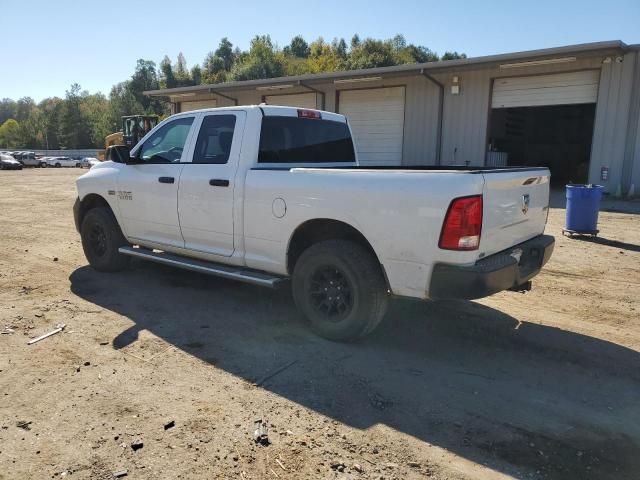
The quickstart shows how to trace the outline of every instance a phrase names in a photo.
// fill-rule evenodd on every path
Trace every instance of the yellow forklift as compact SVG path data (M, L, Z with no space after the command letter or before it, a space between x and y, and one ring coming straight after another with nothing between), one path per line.
M105 150L98 153L98 159L104 162L106 150L110 147L118 145L121 146L123 145L131 148L137 144L139 140L158 124L160 118L156 115L131 115L122 117L122 130L108 135L105 139Z

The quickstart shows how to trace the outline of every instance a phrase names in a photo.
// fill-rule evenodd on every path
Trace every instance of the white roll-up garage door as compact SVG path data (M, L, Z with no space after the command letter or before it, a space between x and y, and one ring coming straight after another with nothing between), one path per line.
M201 109L209 108L213 108L217 107L217 102L214 98L209 100L185 101L181 102L180 107L180 111L183 112Z
M589 71L507 78L499 78L494 80L492 103L492 108L503 108L574 104L595 103L597 99L598 86L600 70L590 70Z
M339 111L347 117L352 129L360 163L366 165L400 165L402 161L405 95L405 87L385 87L385 88L339 91Z
M309 93L294 94L272 95L265 96L265 102L270 105L291 106L301 108L306 108L317 109L317 102L316 93L311 92Z

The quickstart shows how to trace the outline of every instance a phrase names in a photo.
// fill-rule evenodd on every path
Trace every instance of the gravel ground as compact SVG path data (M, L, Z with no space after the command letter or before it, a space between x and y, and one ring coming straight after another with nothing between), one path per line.
M394 302L381 328L360 344L334 344L311 335L300 320L287 291L277 292L140 262L126 272L103 275L88 268L71 215L77 169L27 169L20 172L0 172L0 474L0 479L109 479L124 469L132 479L297 479L301 478L468 479L520 478L543 479L638 479L640 468L640 217L634 213L601 212L601 236L594 241L562 238L563 202L553 202L546 231L558 238L554 255L528 294L502 293L478 302ZM261 446L253 442L254 419L265 420L271 445ZM65 331L29 347L26 341L60 324L66 323Z

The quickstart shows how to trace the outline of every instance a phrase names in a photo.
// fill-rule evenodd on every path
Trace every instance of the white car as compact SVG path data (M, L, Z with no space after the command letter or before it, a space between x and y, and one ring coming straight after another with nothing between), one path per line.
M82 167L89 168L90 168L99 163L101 161L94 157L83 157L81 161Z
M551 256L555 238L544 234L549 204L549 169L540 167L523 168L359 166L348 122L343 115L322 111L270 106L248 106L191 111L171 116L152 130L130 151L122 146L106 151L110 158L77 179L78 198L74 207L75 220L89 264L100 272L124 269L132 257L270 287L290 281L295 303L317 333L332 340L350 340L369 334L383 318L390 296L430 299L450 298L475 299L508 289L525 290Z
M63 156L59 156L57 157L51 157L47 158L46 162L49 167L76 167L81 168L81 161L73 159L69 157Z

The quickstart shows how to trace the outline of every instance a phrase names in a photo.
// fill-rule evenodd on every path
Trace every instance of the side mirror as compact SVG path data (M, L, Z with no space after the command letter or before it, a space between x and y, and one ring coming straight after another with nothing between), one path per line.
M105 162L110 160L117 163L124 163L122 164L130 163L130 151L129 147L122 145L109 146L105 154Z

